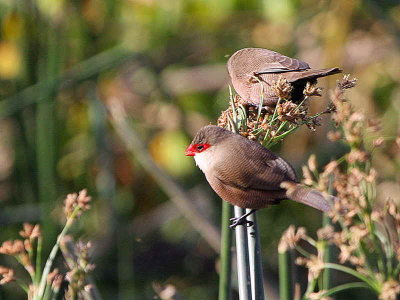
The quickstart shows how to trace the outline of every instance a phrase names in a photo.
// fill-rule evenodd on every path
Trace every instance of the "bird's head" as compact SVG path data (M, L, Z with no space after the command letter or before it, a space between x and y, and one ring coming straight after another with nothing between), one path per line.
M224 129L217 126L210 125L204 127L200 129L194 138L192 142L187 148L185 152L185 156L195 156L198 154L202 153L208 149L214 147L224 139L228 137L232 133L229 131Z

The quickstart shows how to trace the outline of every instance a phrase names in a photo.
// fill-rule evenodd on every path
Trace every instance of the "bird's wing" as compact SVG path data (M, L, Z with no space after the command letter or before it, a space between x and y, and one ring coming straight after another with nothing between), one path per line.
M238 143L231 143L225 146L224 158L218 161L214 169L214 176L221 181L228 185L244 189L266 190L267 191L280 190L280 183L284 181L296 181L296 176L294 170L286 161L260 145L244 139ZM246 145L240 144L246 141Z
M300 60L288 57L276 52L272 51L257 51L257 55L254 55L253 59L255 63L255 75L277 73L281 73L285 72L306 70L311 69L307 63Z

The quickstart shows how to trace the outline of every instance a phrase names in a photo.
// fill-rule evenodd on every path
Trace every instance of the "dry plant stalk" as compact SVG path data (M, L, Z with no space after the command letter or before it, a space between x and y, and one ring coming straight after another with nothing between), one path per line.
M23 228L19 233L22 239L4 241L0 247L0 253L14 257L24 268L30 276L30 282L25 282L15 275L15 270L6 267L0 266L0 285L15 282L26 292L28 299L36 300L49 299L56 299L62 284L67 283L68 287L68 291L66 295L66 299L75 299L73 292L79 293L80 289L85 289L88 287L77 284L76 275L79 272L80 278L90 272L94 266L88 263L83 265L83 261L88 261L88 257L87 252L88 246L82 246L82 254L77 262L79 268L70 268L70 271L65 275L61 274L57 268L52 268L55 257L58 251L60 242L74 223L82 213L90 208L91 197L88 196L86 190L82 190L79 194L68 194L64 202L64 214L66 218L66 222L50 254L44 267L41 266L42 244L43 237L40 228L38 224L34 225L27 223L23 223Z
M318 290L318 281L324 269L335 269L346 273L358 278L357 282L345 284L336 288L336 292L354 287L363 287L372 290L380 300L393 300L398 299L400 292L400 211L393 201L387 200L380 207L376 202L376 188L377 172L371 166L371 153L365 150L365 139L370 132L376 132L380 129L379 122L369 122L363 114L354 110L350 103L344 98L344 91L355 86L356 80L346 75L337 85L336 89L331 93L332 109L332 120L337 124L337 130L328 133L328 138L332 141L340 140L349 146L349 151L341 158L326 165L319 174L315 156L310 157L307 166L303 166L304 184L327 192L330 184L336 192L339 200L334 203L334 208L329 214L334 227L329 225L318 230L317 239L313 239L300 229L301 234L296 235L294 227L290 227L282 237L280 247L284 249L289 248L296 248L301 255L295 262L304 266L309 270L308 287L303 299L326 299L334 292L329 290ZM327 263L324 259L327 244L335 245L339 250L338 263ZM300 240L306 241L316 250L312 252L307 251L298 244ZM383 144L383 139L379 137L372 145L377 146Z

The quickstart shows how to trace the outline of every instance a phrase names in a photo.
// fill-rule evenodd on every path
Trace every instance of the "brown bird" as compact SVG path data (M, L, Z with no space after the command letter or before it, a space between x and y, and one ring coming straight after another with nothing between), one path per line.
M304 98L303 91L308 81L313 84L317 82L317 78L327 76L342 72L339 68L316 69L318 70L311 69L307 63L300 60L288 57L276 52L267 49L257 48L244 48L234 53L229 59L227 63L228 71L234 88L243 100L250 104L259 105L263 94L263 105L270 106L275 106L278 100L278 96L273 87L273 82L278 80L281 76L285 79L292 85L291 100L294 102L299 102Z
M294 170L290 164L283 159L259 144L240 135L216 126L211 125L201 128L187 148L185 154L187 156L194 156L197 165L204 173L208 182L217 194L224 200L239 207L253 209L251 212L234 221L231 227L247 222L246 217L257 209L263 208L269 205L278 204L285 199L290 199L310 206L325 212L330 210L331 206L330 202L335 198L331 196L329 201L319 191L299 186Z

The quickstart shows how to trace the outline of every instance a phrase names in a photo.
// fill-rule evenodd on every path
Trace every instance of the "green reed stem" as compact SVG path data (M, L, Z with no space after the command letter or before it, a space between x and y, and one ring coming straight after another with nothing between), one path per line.
M356 282L352 283L348 283L337 286L327 291L322 295L324 296L328 296L333 294L339 292L350 289L357 288L361 288L370 289L371 287L367 284L363 282Z
M40 89L39 93L45 101L38 103L36 114L36 146L37 168L38 187L42 218L43 231L46 235L55 236L55 229L51 217L51 213L56 195L55 178L55 110L55 101L52 101L55 96L55 89ZM42 29L45 34L45 42L47 45L46 54L40 63L40 79L45 81L56 76L60 67L59 44L58 32L54 27L46 23L42 23Z
M222 207L221 228L221 242L220 265L219 293L218 300L226 300L230 299L231 289L231 260L232 256L231 252L232 238L232 234L230 228L229 230L230 219L232 212L232 207L227 201L223 201Z
M62 231L59 235L56 242L51 251L47 260L42 274L38 291L34 297L33 300L38 300L42 299L45 291L47 281L47 277L50 272L52 266L55 258L59 249L60 243L62 239L63 239L70 229L76 219L78 213L81 209L78 205L74 210L69 218L68 218L66 223Z
M43 239L42 236L39 236L37 241L36 254L36 261L35 280L34 284L37 286L38 286L40 282L41 274L42 250Z
M293 298L292 288L291 263L291 259L289 250L286 250L286 251L278 253L279 271L279 294L280 300L292 300Z

